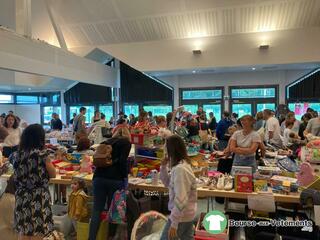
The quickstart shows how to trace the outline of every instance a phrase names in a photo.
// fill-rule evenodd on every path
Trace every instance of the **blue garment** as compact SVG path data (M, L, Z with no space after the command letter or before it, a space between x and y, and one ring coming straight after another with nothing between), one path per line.
M227 132L228 128L234 124L229 118L225 118L225 119L220 120L217 126L216 131L216 135L219 141L220 140L227 140L225 136L226 132Z
M236 154L234 155L233 166L245 166L252 167L252 173L255 173L257 166L255 156L251 155L240 155Z
M189 240L193 240L194 238L194 231L193 222L183 222L179 223L177 231L178 238L177 239ZM161 236L160 240L169 240L168 235L169 230L171 225L171 223L170 219L169 219L165 226Z
M100 224L101 220L100 219L101 212L105 210L105 206L107 202L107 205L108 209L110 205L115 191L120 189L123 188L123 181L114 180L98 177L97 177L93 179L93 190L94 202L92 215L90 225L89 236L89 240L95 240ZM114 224L109 224L109 236L114 236L116 231L116 225Z

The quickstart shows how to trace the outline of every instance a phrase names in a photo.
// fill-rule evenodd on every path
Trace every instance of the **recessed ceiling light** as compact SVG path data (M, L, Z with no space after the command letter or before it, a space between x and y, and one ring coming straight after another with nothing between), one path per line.
M253 71L257 69L253 67L252 69Z
M196 70L193 70L192 72L193 74L196 73Z

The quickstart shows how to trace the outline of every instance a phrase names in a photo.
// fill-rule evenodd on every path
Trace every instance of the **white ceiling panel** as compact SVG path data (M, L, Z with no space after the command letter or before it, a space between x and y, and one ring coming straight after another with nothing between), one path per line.
M175 39L204 37L231 34L271 31L320 26L320 0L314 0L161 0L79 0L54 0L51 4L58 16L59 22L69 47L94 46L106 44Z
M181 11L180 4L180 0L125 0L114 0L120 13L123 18L138 18L142 16L149 16L165 14L174 14Z

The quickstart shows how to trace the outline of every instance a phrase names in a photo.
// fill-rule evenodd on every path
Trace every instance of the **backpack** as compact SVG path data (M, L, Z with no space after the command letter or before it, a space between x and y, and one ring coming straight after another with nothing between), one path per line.
M112 145L106 144L100 144L97 148L95 153L93 157L93 165L97 167L101 167L103 168L111 166L113 162L112 159Z
M100 144L99 145L96 150L94 155L93 156L93 165L100 168L104 168L109 167L113 165L117 162L118 162L119 156L119 151L120 150L116 151L119 147L115 147L117 145L121 142L123 138L115 137L111 138L104 142ZM114 147L116 148L114 150L113 147Z

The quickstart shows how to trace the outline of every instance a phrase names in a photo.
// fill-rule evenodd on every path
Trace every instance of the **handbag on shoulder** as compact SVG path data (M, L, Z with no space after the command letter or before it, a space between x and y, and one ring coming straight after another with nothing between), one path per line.
M101 127L101 133L104 138L111 138L112 136L112 129L110 128L105 127Z

